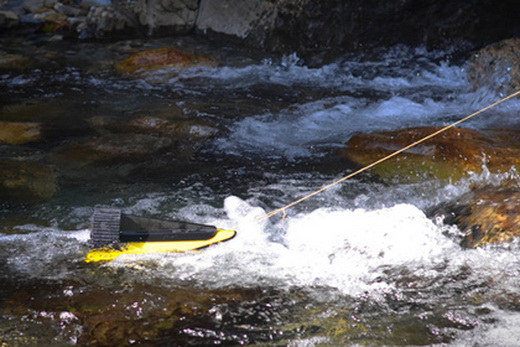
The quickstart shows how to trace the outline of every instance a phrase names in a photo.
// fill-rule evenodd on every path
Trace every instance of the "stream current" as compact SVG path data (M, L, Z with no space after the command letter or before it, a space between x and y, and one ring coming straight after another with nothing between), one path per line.
M158 41L103 44L57 45L47 49L58 54L59 61L20 72L0 73L2 111L4 116L20 105L36 104L35 111L50 129L47 142L32 145L0 147L3 156L47 158L58 146L91 136L88 119L98 116L118 121L139 112L155 115L170 111L173 106L193 118L215 123L222 130L217 137L201 144L188 159L179 159L176 152L159 153L143 167L122 163L78 169L61 177L59 193L50 201L31 207L4 208L0 214L0 341L18 345L116 343L163 345L252 344L285 344L296 346L352 344L394 344L515 345L520 339L520 246L516 242L470 250L463 249L458 245L459 229L426 217L425 210L468 192L473 183L495 184L507 179L520 180L516 172L474 174L460 182L428 181L413 184L385 185L366 172L288 210L285 220L280 215L259 223L257 217L293 201L355 170L355 165L336 153L354 133L422 126L444 126L500 98L486 89L473 91L468 84L464 59L455 59L456 49L438 51L398 46L368 55L348 55L319 67L308 66L297 55L269 56L198 42ZM130 214L187 220L237 230L235 239L197 252L122 256L107 264L85 264L83 260L88 247L90 217L96 205L115 206ZM109 63L124 57L124 46L133 45L143 49L167 44L197 49L219 58L220 67L157 71L139 79L115 73ZM464 124L463 128L519 127L520 101L513 100ZM111 314L99 307L103 305L122 311L123 318L114 325L130 320L149 327L150 334L138 333L121 336L109 329L101 334L93 321L112 322ZM180 314L169 306L165 292L205 293L178 303L192 308ZM96 295L96 310L80 300ZM182 317L174 321L160 314Z

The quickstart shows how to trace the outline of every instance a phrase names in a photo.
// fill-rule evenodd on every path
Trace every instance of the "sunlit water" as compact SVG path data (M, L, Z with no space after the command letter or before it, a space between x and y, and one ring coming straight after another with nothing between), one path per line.
M480 174L456 183L431 181L418 184L386 186L366 175L335 187L289 210L285 220L279 215L258 221L268 212L301 197L348 172L348 164L332 165L329 159L355 133L426 125L443 126L491 103L500 97L486 90L472 91L466 81L466 65L452 62L448 53L398 47L370 58L351 56L318 68L308 67L295 56L267 57L246 63L229 62L220 67L156 72L141 80L119 77L107 72L88 73L79 68L51 72L38 70L0 75L0 85L21 101L30 90L40 99L69 98L99 105L103 112L149 106L148 102L183 104L203 100L216 105L192 114L217 121L230 130L201 149L202 160L220 168L213 173L211 169L172 175L162 174L159 181L116 182L104 185L87 179L67 185L54 200L25 212L34 219L48 221L45 226L28 223L5 226L0 238L0 279L9 283L0 293L5 301L22 282L61 283L78 281L87 289L100 283L109 291L119 288L118 279L127 283L144 283L172 288L266 288L285 293L291 304L270 302L265 314L277 312L281 318L245 326L228 323L226 329L248 335L268 326L289 329L285 325L319 326L315 333L310 328L283 341L295 345L351 343L370 344L418 344L442 342L460 345L514 345L520 338L519 322L520 248L516 243L466 251L459 246L460 230L427 217L426 209L464 194L473 183L497 183L508 178L520 182L515 171L502 175ZM83 258L88 249L89 219L95 204L116 206L131 214L183 219L238 230L236 239L201 251L181 254L124 255L107 264L84 265ZM475 129L518 126L519 101L512 101L463 125ZM212 332L188 328L183 334L208 340L238 343L241 338L216 334L220 320ZM0 320L0 331L12 337L13 321L28 319L11 315ZM82 332L79 328L60 337L57 342L75 342ZM75 318L65 311L54 319L68 326ZM248 114L239 115L229 110L246 100ZM306 303L302 309L292 293L293 289L305 293ZM37 334L37 325L27 324L26 335ZM107 278L106 272L116 271L120 277ZM298 312L296 316L287 319L286 310Z

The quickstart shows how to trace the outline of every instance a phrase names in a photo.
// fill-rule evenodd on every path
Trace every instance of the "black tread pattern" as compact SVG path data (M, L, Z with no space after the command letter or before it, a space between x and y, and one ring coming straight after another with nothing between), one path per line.
M91 236L90 241L93 248L118 245L119 241L121 214L121 210L113 208L96 208L93 214Z

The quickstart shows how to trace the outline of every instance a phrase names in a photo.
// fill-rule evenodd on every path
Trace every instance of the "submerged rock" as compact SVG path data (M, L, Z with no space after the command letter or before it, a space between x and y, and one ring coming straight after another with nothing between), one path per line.
M139 133L156 134L169 137L173 139L185 139L189 138L198 139L212 137L218 133L218 129L211 125L195 120L179 120L173 121L161 118L153 117L143 117L129 121L123 126L126 130Z
M520 188L516 187L496 187L489 186L477 189L464 195L455 201L443 206L435 208L431 214L438 216L441 215L445 217L444 223L457 225L459 229L465 233L461 243L465 248L473 248L489 244L507 242L520 235Z
M53 171L50 167L40 163L26 161L12 160L0 160L0 195L2 200L0 204L13 205L21 205L38 203L52 198L58 189L57 179Z
M21 319L44 328L45 332L59 330L59 336L53 336L54 343L74 341L78 345L114 346L143 345L147 346L168 345L173 341L178 345L199 345L203 346L220 344L231 345L253 344L264 341L278 341L296 335L291 331L276 330L277 334L273 337L273 325L278 327L282 321L291 319L290 315L276 312L277 308L269 303L274 301L278 304L295 302L286 293L263 289L234 288L208 289L193 287L180 288L170 287L166 284L158 285L121 282L116 288L89 287L73 283L33 286L17 291L5 300L2 313L9 315L13 320ZM102 271L98 270L88 270L96 275L95 281L107 281ZM120 279L119 273L107 271L110 277ZM25 330L23 336L39 333ZM256 325L254 331L246 327ZM297 299L305 299L301 293ZM15 337L9 341L21 341ZM13 331L18 331L18 327L13 327ZM139 268L138 264L130 265Z
M80 167L98 162L115 161L131 161L138 160L144 156L150 155L169 147L173 143L170 139L162 137L157 137L149 135L133 134L110 134L75 144L68 145L57 149L53 156L53 160L58 164L68 167Z
M27 57L17 54L10 54L0 51L0 70L21 70L30 68L32 64L31 60Z
M0 143L15 144L22 144L30 142L34 142L40 140L42 136L42 128L41 124L37 123L27 122L8 122L0 121Z
M163 69L182 68L186 68L196 66L216 66L216 62L204 57L193 55L168 47L164 47L160 48L148 50L137 53L123 60L116 65L116 67L120 72L127 73L140 77L145 73Z
M509 94L520 89L520 38L511 38L488 46L478 51L471 59L468 74L468 78L474 89L486 87L493 91L500 93Z
M458 180L471 172L481 172L484 165L492 172L506 172L514 166L520 167L520 142L517 132L504 130L491 133L487 135L468 129L452 128L429 140L400 154L399 155L372 168L372 172L389 182L416 182L426 179L445 179ZM370 134L359 134L354 136L348 141L346 149L341 152L357 164L364 166L374 162L438 130L436 127L419 127L401 130L378 132Z

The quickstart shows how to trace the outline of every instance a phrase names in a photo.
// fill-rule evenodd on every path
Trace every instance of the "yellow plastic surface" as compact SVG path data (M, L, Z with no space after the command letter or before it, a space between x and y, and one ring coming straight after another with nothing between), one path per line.
M122 244L120 249L108 248L110 247L93 249L87 255L85 260L87 263L94 262L109 261L113 260L119 256L125 254L139 254L165 252L181 252L194 250L206 247L211 245L217 243L231 239L236 235L236 232L232 230L217 229L217 233L213 238L205 240L189 241L171 241L165 242L161 241L151 242L131 242Z

